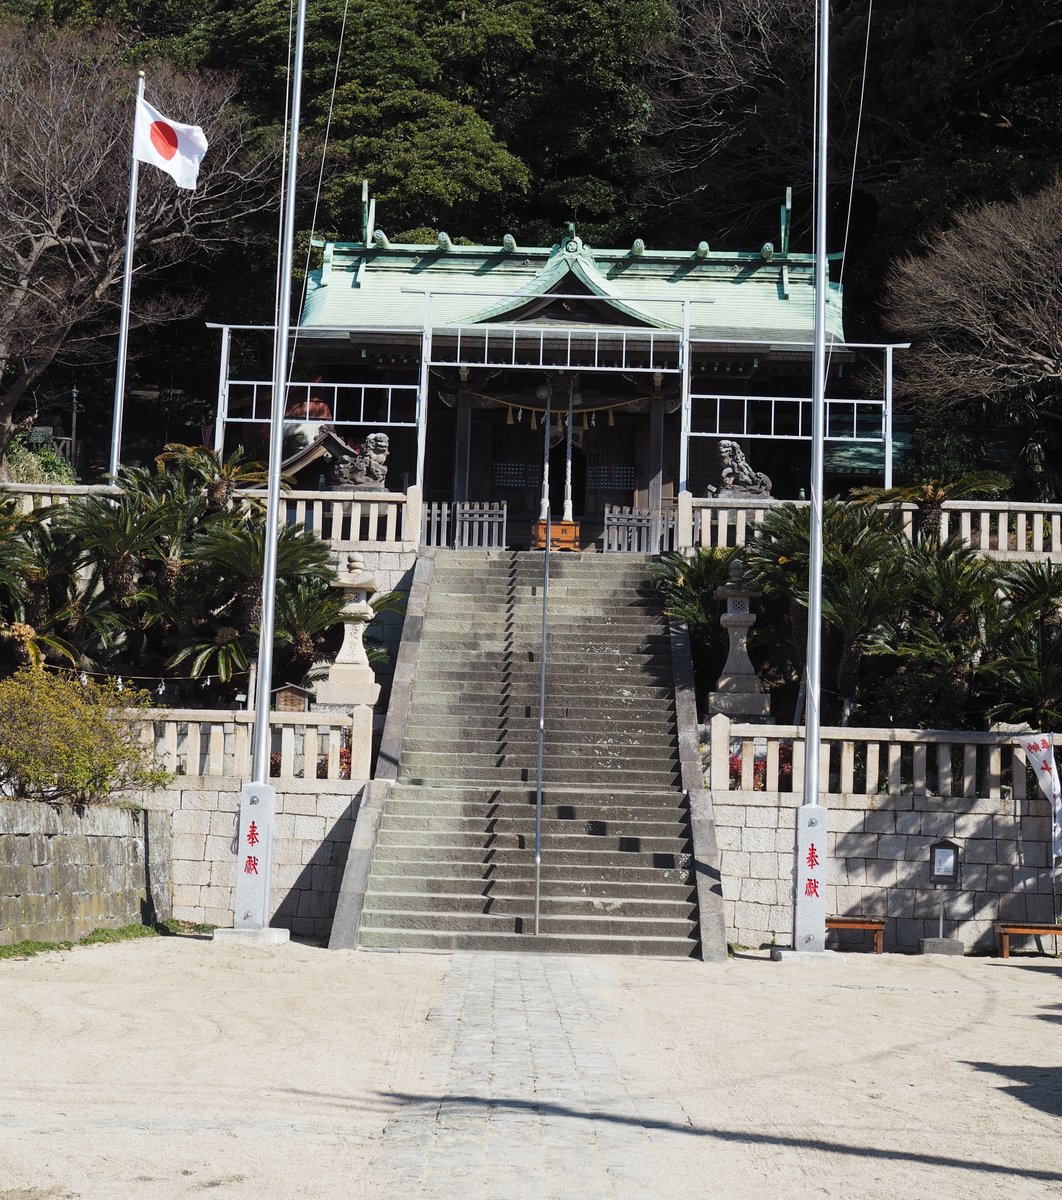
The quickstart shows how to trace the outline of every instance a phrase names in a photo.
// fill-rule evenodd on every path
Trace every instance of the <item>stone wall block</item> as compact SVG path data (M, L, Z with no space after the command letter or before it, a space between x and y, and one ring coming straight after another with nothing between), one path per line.
M220 888L230 889L235 888L237 868L236 860L231 857L225 860L201 864L208 869L209 873L208 881L212 888Z
M334 846L331 840L327 839L319 844L311 843L304 843L304 861L315 866L329 866L333 863Z
M901 860L905 858L907 842L907 837L903 835L882 835L878 841L878 857L884 859Z
M860 858L871 860L878 858L878 835L870 833L862 834L845 834L838 837L836 844L836 852L838 856Z
M896 816L894 812L886 810L873 810L865 813L864 820L864 829L866 833L893 834L896 830Z
M766 852L750 852L748 856L749 862L747 873L748 878L752 880L776 880L778 876L775 854Z
M922 858L915 860L907 860L896 863L895 874L895 886L905 888L916 888L930 886L931 864L927 855Z
M908 835L905 851L905 859L911 861L924 862L928 863L930 855L930 848L934 840L928 836L922 835Z
M746 809L745 820L746 827L752 829L774 829L777 824L776 810L770 807L750 807Z
M1049 923L1055 919L1054 909L1054 898L1048 894L1038 893L1026 895L1026 899L1029 921L1037 923Z
M887 917L888 897L889 893L886 889L866 887L861 890L860 905L860 915L871 917Z
M236 837L238 814L228 812L216 811L210 815L210 824L209 835L230 838Z
M179 806L174 806L181 811L202 811L209 812L218 810L218 792L214 790L201 789L185 785L180 792Z
M297 815L295 819L295 825L294 836L298 839L319 843L324 840L327 830L327 823L324 818L308 815L303 816Z
M919 811L913 810L909 812L896 813L895 830L897 834L917 835L922 833L921 822L923 814Z
M989 837L966 840L963 857L967 864L994 864L996 860L996 842Z
M290 791L278 793L277 801L278 811L295 816L315 816L317 812L318 795L311 793L301 793Z
M1028 842L1047 842L1051 835L1051 819L1047 816L1022 816L1021 821L1021 838Z
M206 857L208 861L235 857L234 842L234 835L231 831L227 836L213 835L208 836L206 840Z
M717 822L716 829L716 833L717 843L721 851L740 850L741 838L741 833L740 828L732 827L721 827Z
M965 813L956 816L953 836L958 839L990 838L992 831L992 817L988 815Z
M173 880L175 885L187 885L200 886L210 883L210 868L208 863L202 861L180 860L173 864Z
M955 836L955 818L952 813L944 812L921 812L919 823L920 827L919 832L935 839L944 838L951 838Z
M887 891L886 912L889 917L914 918L914 908L915 894L913 890L902 888L892 888Z
M771 905L776 904L778 897L778 886L775 881L767 879L746 879L741 881L740 900L756 904Z
M316 815L333 820L344 818L349 819L356 814L358 799L347 794L321 794L316 797Z

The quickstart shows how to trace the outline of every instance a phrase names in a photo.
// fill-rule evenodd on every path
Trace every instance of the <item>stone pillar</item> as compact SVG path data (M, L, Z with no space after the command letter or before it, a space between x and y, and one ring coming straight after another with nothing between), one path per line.
M710 716L721 713L733 718L767 719L770 715L769 697L763 692L748 654L747 645L748 632L755 623L755 616L751 610L750 599L761 594L747 585L744 579L744 564L739 558L731 562L729 582L716 589L715 597L726 602L726 611L720 618L722 626L729 632L729 654L715 689L709 695L708 711Z
M343 613L345 626L342 646L326 677L317 687L316 706L319 711L349 713L352 719L351 734L351 780L367 780L370 775L373 707L381 691L365 652L363 637L365 626L375 616L369 600L378 589L375 578L364 570L364 562L360 555L352 554L347 557L346 569L331 585L344 591L346 598Z

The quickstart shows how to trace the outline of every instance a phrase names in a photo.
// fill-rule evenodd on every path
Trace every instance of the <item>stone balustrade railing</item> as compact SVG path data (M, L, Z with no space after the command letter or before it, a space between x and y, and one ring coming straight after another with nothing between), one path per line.
M406 493L367 491L342 492L330 491L288 491L281 496L281 522L313 531L340 551L369 547L382 550L414 549L420 540L421 490L412 486ZM0 490L19 496L23 513L28 513L54 506L69 504L73 497L88 495L117 495L120 489L102 485L1 484ZM265 491L253 490L238 494L264 500Z
M250 775L254 713L242 710L160 709L141 715L141 737L146 744L153 745L165 768L180 777L224 777L240 783ZM271 717L270 776L281 780L350 780L351 716L316 712L274 712Z
M820 782L824 799L868 801L875 796L911 794L953 798L1023 800L1030 788L1037 793L1037 782L1027 775L1024 741L1037 735L1021 733L826 727L821 732ZM802 727L735 723L723 714L711 718L707 732L709 747L708 781L714 794L763 792L802 793L805 745Z
M106 485L72 485L0 483L0 494L10 493L19 498L22 512L26 514L39 510L57 506L67 505L74 497L93 495L119 495L119 489Z
M1001 501L949 501L943 506L941 537L958 536L964 544L991 557L1006 561L1062 560L1062 505ZM696 498L684 493L678 498L676 544L683 549L740 547L745 545L755 524L780 501ZM916 529L916 505L896 505L905 534L913 540ZM799 505L806 505L808 501L795 501Z

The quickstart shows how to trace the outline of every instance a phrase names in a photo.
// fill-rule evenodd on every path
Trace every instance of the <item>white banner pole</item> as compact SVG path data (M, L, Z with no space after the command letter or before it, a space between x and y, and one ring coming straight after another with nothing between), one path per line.
M139 164L131 138L131 161L124 257L123 277L114 402L114 409L108 473L113 479L119 468L123 425L128 335L131 298L132 268L135 235ZM145 82L145 72L139 71L137 77L137 100L134 109L134 129L139 106L144 94Z

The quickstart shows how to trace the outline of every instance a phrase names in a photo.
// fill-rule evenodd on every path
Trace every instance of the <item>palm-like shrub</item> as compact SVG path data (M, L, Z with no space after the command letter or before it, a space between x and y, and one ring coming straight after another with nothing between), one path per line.
M1005 476L992 470L968 474L950 481L931 479L922 483L889 488L865 487L851 490L851 501L858 506L897 505L913 502L919 515L919 539L940 543L943 507L948 500L968 499L999 496L1010 488L1012 482Z

